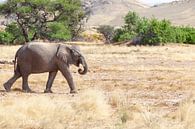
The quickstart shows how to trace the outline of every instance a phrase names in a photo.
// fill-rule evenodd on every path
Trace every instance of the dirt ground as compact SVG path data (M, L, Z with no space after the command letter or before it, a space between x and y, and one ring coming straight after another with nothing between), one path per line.
M79 91L77 95L70 95L68 86L65 79L59 71L52 88L54 94L43 94L45 87L48 73L31 75L29 81L30 86L36 93L29 94L21 92L21 78L14 85L10 93L4 92L3 83L9 79L13 73L13 65L0 65L0 115L4 118L0 118L0 127L13 128L33 128L47 128L52 128L105 129L118 129L122 128L133 129L162 129L166 128L175 129L191 128L195 127L189 120L195 119L185 115L195 113L187 110L193 105L195 89L195 46L189 45L177 45L173 44L169 45L152 47L146 46L129 47L123 46L101 45L91 44L93 45L79 44L89 66L89 72L84 76L77 74L77 69L74 65L71 68L75 83ZM14 60L14 55L19 46L0 46L1 53L0 60ZM54 108L47 112L44 111L51 105L52 103ZM186 102L191 106L186 107L181 105ZM51 116L49 114L58 112L62 113ZM69 105L70 107L65 109L63 105ZM53 117L59 117L56 122ZM14 113L16 116L11 118ZM63 115L67 116L65 119Z

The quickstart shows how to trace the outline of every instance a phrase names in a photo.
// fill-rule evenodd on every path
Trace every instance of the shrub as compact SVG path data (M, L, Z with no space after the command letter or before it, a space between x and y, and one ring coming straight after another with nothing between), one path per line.
M186 37L186 42L185 43L195 44L195 29L188 27L187 26L184 30L187 32Z
M137 37L139 37L141 40L141 44L144 45L158 45L162 43L174 42L181 43L188 43L195 44L195 28L189 27L180 26L182 27L174 26L172 26L170 21L163 19L165 20L158 20L154 18L149 19L140 17L134 12L129 12L124 19L125 23L125 25L121 28L116 30L115 33L114 37L114 41L124 41L131 40Z
M144 32L140 34L142 38L142 44L157 45L159 45L161 43L166 43L170 41L171 39L170 34L171 36L171 24L170 22L166 20L158 21L157 19L153 18L149 21L149 22L147 27Z
M190 34L189 34L187 38L187 43L194 44L195 44L195 32L194 32Z
M12 23L7 25L5 29L6 32L10 33L13 37L13 39L11 41L12 44L21 44L25 42L25 40L23 36L22 37L22 33L19 27L18 27L16 22L14 22Z
M126 41L132 40L135 36L136 38L136 33L135 32L131 32L124 30L126 29L121 28L120 29L116 29L114 34L113 41L117 42Z
M128 41L134 38L135 35L132 34L128 32L125 32L119 36L118 40L119 42L122 41Z
M111 43L113 41L114 35L114 27L107 25L100 25L102 26L98 26L100 27L96 29L100 32L99 33L103 34L106 40L106 43Z
M46 35L48 35L44 37L46 37L50 40L66 40L64 41L71 39L72 37L70 36L72 36L69 28L62 23L56 22L52 22L54 23L49 23L48 26L48 32L46 32Z
M7 32L1 31L0 34L0 44L8 45L11 44L11 43L13 39L13 35Z
M125 24L123 28L129 32L133 33L136 32L137 29L139 24L140 18L137 13L134 12L130 12L125 16L124 21L125 19Z

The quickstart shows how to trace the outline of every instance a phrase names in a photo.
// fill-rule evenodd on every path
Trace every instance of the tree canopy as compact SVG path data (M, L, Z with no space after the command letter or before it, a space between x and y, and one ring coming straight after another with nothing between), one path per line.
M6 24L6 33L10 33L13 37L12 42L20 41L27 42L37 39L42 38L40 39L59 40L68 40L78 35L78 33L81 29L84 20L86 15L85 14L82 8L81 1L79 0L7 0L7 2L1 4L0 7L0 13L4 15L6 15L4 16L10 20Z

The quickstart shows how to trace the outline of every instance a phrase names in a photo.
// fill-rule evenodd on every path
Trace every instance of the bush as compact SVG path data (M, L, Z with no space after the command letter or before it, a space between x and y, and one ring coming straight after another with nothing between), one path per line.
M189 34L187 38L187 43L194 44L195 44L195 32L190 34Z
M125 19L125 25L121 27L123 28L121 28L116 30L115 33L113 40L118 42L119 40L119 42L122 41L126 41L131 40L136 37L138 29L139 28L140 30L140 19L138 15L134 12L130 12L125 16L124 21Z
M114 35L114 27L107 25L101 25L98 29L97 27L98 32L104 35L105 39L106 39L106 43L111 43L113 41Z
M22 33L19 27L18 27L16 22L14 22L12 23L7 25L5 29L6 32L10 33L13 37L13 39L11 41L12 44L21 44L25 42L25 40L23 36L22 37Z
M49 23L48 25L48 29L49 29L47 33L46 34L49 40L66 40L64 41L71 39L72 37L70 30L68 27L69 26L66 26L62 23L56 22L52 22L54 23Z
M121 41L127 41L131 40L136 36L128 32L125 32L123 33L120 35L119 35L118 39L119 43Z
M125 19L125 24L123 28L130 33L132 33L136 32L137 29L141 19L140 18L137 14L138 13L132 12L130 12L125 16L124 21Z
M187 32L186 37L186 42L185 43L195 44L195 29L188 27L187 26L184 30Z
M123 41L132 40L137 37L140 37L142 46L143 45L159 45L162 43L174 42L181 43L188 43L195 44L195 28L189 27L180 27L172 26L170 21L163 19L165 20L158 20L154 18L149 19L140 17L134 12L129 12L124 19L125 21L125 25L121 28L116 30L115 33L114 37L114 41Z
M0 44L8 45L11 44L11 43L13 39L13 35L7 32L2 32L4 31L0 32Z
M136 33L131 33L133 32L126 31L122 28L120 29L116 29L114 34L115 34L113 38L113 41L116 42L127 41L132 40L135 36L136 38Z
M157 19L153 18L149 21L149 22L147 27L144 32L140 34L142 38L142 44L157 45L159 45L161 43L165 43L170 42L171 38L172 38L171 35L171 24L170 22L166 20L158 21Z

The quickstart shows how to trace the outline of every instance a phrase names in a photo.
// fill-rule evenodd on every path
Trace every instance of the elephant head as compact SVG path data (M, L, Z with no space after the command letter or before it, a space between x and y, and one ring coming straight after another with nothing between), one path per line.
M82 75L86 74L88 70L88 66L83 55L81 54L80 49L76 46L68 47L64 45L60 45L58 49L57 56L59 59L68 64L73 64L78 67L80 66L80 63L83 67L83 71L80 67L78 70L79 74L83 74Z

